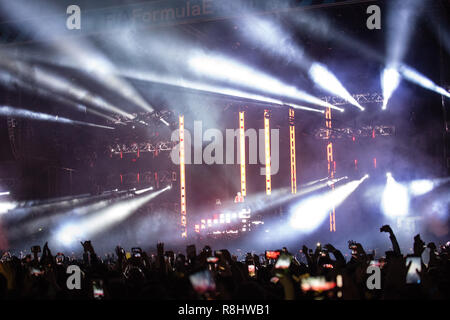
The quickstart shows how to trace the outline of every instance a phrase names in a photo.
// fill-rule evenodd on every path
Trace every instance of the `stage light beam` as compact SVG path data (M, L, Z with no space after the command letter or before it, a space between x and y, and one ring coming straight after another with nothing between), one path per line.
M76 241L90 237L103 231L124 220L144 205L166 191L168 187L152 193L148 195L143 195L124 200L100 210L93 215L81 218L77 220L68 222L60 228L55 237L56 240L66 246L69 246Z
M134 192L137 196L138 195L145 193L149 191L152 191L153 189L153 187L148 187L150 188L140 189L142 190L137 190Z
M450 98L450 94L448 91L434 83L434 82L418 72L418 71L411 68L405 65L404 65L400 67L400 74L406 79L424 88L432 91L444 96L448 98Z
M313 61L313 59L306 54L304 49L296 42L291 32L282 26L282 23L276 23L267 17L263 18L255 16L251 16L242 20L243 27L241 29L245 36L254 43L259 46L265 51L277 56L282 57L288 64L296 66L303 70L308 72L311 79L323 90L343 98L362 110L364 110L359 104L349 93L333 73L324 65Z
M210 77L217 80L221 80L231 84L237 84L247 88L279 96L286 98L303 101L323 107L328 107L342 111L343 109L339 108L294 87L283 83L270 75L264 73L236 61L232 59L217 55L195 54L188 61L190 68L201 75Z
M387 180L386 185L382 195L381 208L384 214L389 217L393 218L405 216L408 214L409 206L409 197L407 188L402 185L396 181L393 177L391 173L386 173Z
M386 110L388 102L392 95L395 90L396 90L400 83L401 78L399 73L396 68L390 67L391 68L386 68L382 73L381 82L383 93L383 105L381 109Z
M409 186L410 190L410 193L414 196L420 196L425 194L433 190L434 189L434 185L433 181L424 179L425 180L418 180L411 182Z
M17 205L18 204L14 202L10 202L6 201L7 202L0 202L0 215L7 213L9 211L14 209Z
M105 126L92 123L84 122L47 114L43 113L30 111L25 109L14 108L7 106L0 106L0 115L7 116L11 116L29 119L31 120L44 121L59 123L75 125L80 125L99 128L113 130L115 129L113 127Z
M363 111L365 110L351 95L343 86L334 74L325 66L316 62L311 65L308 72L310 76L316 84L324 90L332 94L334 94L346 100L351 104Z
M355 180L347 183L332 190L330 190L320 195L310 197L301 201L293 206L291 210L292 214L290 218L290 226L297 231L309 233L317 229L325 220L330 210L338 206L346 200L368 177L367 175L359 180Z
M166 75L161 75L149 72L122 70L119 75L129 78L142 81L146 81L192 90L220 95L254 101L260 103L281 106L290 106L296 109L321 113L325 112L322 110L281 101L281 100L258 94L251 93L240 90L219 86L213 85L192 80L187 80L180 77L170 77ZM343 113L344 109L336 107L335 108Z

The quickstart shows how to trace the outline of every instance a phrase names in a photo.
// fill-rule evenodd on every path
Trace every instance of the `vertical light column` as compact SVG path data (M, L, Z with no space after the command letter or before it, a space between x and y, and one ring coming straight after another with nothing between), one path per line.
M266 172L266 194L269 195L271 194L271 166L270 145L270 114L268 110L264 110L264 121L265 143L265 150Z
M336 168L335 165L333 151L333 145L331 141L329 141L327 145L327 156L328 170L329 178L334 179L335 175ZM331 108L327 108L325 114L326 119L327 137L329 139L331 139L331 130L332 126L331 115ZM332 210L330 213L330 232L335 232L336 230L335 212L335 208L334 206ZM330 189L334 190L334 184L332 184Z
M295 131L295 126L294 121L295 113L294 109L290 108L289 111L290 133L290 145L291 177L291 193L296 195L297 191L296 168L296 152Z
M245 114L242 110L242 112L239 112L239 121L240 143L240 166L241 188L241 194L244 198L246 195L246 173L245 162L246 158L245 147Z
M180 198L181 220L182 234L182 238L187 238L187 228L186 205L186 201L185 178L185 146L184 123L184 116L179 116L179 139L180 139L179 143L180 149L179 148L180 171Z

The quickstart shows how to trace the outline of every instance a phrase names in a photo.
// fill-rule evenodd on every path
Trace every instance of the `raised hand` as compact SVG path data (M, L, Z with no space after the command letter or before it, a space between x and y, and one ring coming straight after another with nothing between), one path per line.
M390 238L393 248L395 255L400 256L401 256L401 252L400 247L394 233L389 225L385 225L380 228L380 232L385 232L389 233Z
M337 251L335 247L333 245L329 244L325 244L324 247L326 249L330 252L334 252Z
M380 232L384 232L392 234L393 232L390 226L391 225L385 225L380 228Z
M344 257L340 251L336 249L333 245L329 244L327 244L323 247L333 254L336 260L337 264L337 266L341 267L345 266L346 262Z
M96 253L95 252L90 240L88 240L83 243L84 242L80 242L83 247L84 251L84 252L88 252L92 254Z
M122 248L123 247L117 246L116 247L115 251L117 256L119 257L117 258L123 258L124 256L124 252Z
M356 243L356 251L359 256L361 256L365 257L366 255L365 251L360 243Z
M425 242L422 241L419 234L414 237L414 244L413 248L414 254L415 256L420 257L422 254L425 248Z
M309 250L307 246L305 245L303 245L302 248L302 253L306 255L308 254L308 250Z
M43 247L42 253L41 260L42 265L49 265L53 264L53 257L52 257L50 249L48 247L48 242L46 242Z

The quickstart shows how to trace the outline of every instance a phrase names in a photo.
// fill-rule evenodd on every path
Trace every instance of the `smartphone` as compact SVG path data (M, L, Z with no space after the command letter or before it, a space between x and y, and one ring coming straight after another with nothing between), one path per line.
M142 253L142 249L138 247L133 247L132 249L132 253L137 254L137 253L141 254Z
M280 254L280 255L275 265L275 268L278 269L288 269L291 263L291 257L285 254Z
M217 263L219 260L219 258L217 257L207 257L207 262L210 263Z
M353 255L357 254L357 250L356 252L357 247L356 242L351 240L349 240L348 243L348 248L352 250L352 255Z
M270 282L274 284L278 283L279 279L279 278L275 276L271 278L270 281Z
M254 277L256 276L256 272L255 265L248 265L248 268L249 276L253 278Z
M322 277L309 277L301 280L301 289L304 291L325 291L330 290L336 287L336 283L331 281L330 282L326 281L326 277L320 276Z
M406 265L408 265L411 261L411 265L408 271L406 281L409 284L419 284L420 282L420 276L417 274L416 269L420 272L421 272L421 258L419 257L407 257L406 260Z
M371 260L369 265L371 266L375 266L380 267L381 265L381 263L377 260Z
M272 259L276 260L280 256L281 252L276 250L272 250L270 251L265 251L265 256L267 260Z
M212 275L209 270L205 270L198 272L191 275L189 277L191 284L195 291L200 294L203 294L210 291L215 291L216 287L216 285Z
M343 276L339 274L339 275L336 276L336 283L337 287L342 288L343 286Z
M30 270L30 274L36 276L42 275L44 272L44 271L34 267L33 266Z
M63 264L65 256L61 253L58 253L55 259L56 263L60 265Z
M93 295L94 299L102 299L104 298L103 281L104 280L93 280L92 283L93 291Z

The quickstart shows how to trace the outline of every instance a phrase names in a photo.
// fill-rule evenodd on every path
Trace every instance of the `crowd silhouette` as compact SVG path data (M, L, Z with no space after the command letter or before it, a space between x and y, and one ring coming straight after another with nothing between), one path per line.
M41 251L38 245L31 249L32 253L20 258L7 252L3 252L0 264L0 299L13 300L21 299L78 300L94 299L115 300L139 299L178 300L303 300L311 299L334 300L446 299L450 298L450 242L438 247L433 243L426 244L418 235L414 237L413 254L404 255L390 226L386 225L379 230L388 234L393 248L377 259L373 253L367 253L360 243L349 241L350 259L346 260L343 253L330 244L311 249L304 246L301 251L305 259L298 259L285 248L260 255L248 253L242 260L225 249L215 250L207 246L197 252L194 245L187 246L185 254L165 251L163 243L157 243L155 254L148 254L140 248L132 248L131 253L118 246L113 254L102 256L97 254L90 240L81 243L84 252L82 257L66 256L62 253L53 254L46 242ZM76 265L79 271L79 287L74 287L76 273L69 272L68 267ZM428 260L421 259L425 249L429 254ZM420 264L413 264L415 258Z

